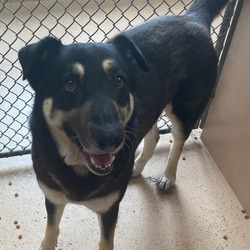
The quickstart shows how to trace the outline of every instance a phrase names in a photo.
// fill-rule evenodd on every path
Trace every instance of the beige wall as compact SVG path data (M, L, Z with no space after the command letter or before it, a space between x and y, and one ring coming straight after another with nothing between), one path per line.
M213 100L202 134L202 139L207 148L236 194L243 207L250 213L250 1L245 1L234 35L223 69L219 82L215 97Z

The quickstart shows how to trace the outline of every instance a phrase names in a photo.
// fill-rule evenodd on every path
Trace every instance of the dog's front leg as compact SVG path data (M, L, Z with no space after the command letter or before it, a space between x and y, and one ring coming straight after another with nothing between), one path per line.
M157 126L157 123L155 123L151 129L147 134L144 139L144 143L143 148L141 152L135 161L133 173L133 177L136 177L140 175L144 168L146 164L152 156L153 154L158 141L159 141L159 134Z
M115 229L117 221L118 214L119 208L119 203L113 205L107 212L102 214L98 214L98 215L100 230L101 236L100 234L99 250L112 250L114 247L114 237Z
M47 213L47 225L45 233L45 236L41 244L41 250L54 250L57 244L57 241L59 233L59 225L64 209L65 205L62 205L54 204L51 202L46 198L45 202Z

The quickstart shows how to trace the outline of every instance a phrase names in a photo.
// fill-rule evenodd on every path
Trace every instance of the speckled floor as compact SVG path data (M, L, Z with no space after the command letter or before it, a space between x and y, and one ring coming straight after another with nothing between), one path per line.
M170 135L162 136L153 157L148 164L141 177L132 179L120 207L120 213L115 238L115 250L160 250L164 249L183 250L201 250L228 249L237 250L250 249L250 219L245 218L246 214L242 213L242 208L237 199L206 150L199 138L199 131L194 131L185 146L179 166L176 185L170 193L164 194L158 192L155 185L156 179L163 169L168 154ZM38 187L31 165L30 156L24 156L0 160L0 250L7 250L19 249L21 250L38 249L45 229L46 216L42 193ZM61 231L57 249L66 250L93 250L98 249L99 230L96 215L84 207L73 205L67 205L61 224ZM15 225L15 220L20 227Z

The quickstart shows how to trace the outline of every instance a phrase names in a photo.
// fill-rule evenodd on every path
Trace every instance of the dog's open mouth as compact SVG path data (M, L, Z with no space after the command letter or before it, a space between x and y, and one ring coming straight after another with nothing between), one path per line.
M88 166L92 173L93 172L95 174L100 176L107 175L112 171L113 167L113 162L115 158L116 157L112 154L110 153L106 153L104 154L88 154L89 160L89 166Z

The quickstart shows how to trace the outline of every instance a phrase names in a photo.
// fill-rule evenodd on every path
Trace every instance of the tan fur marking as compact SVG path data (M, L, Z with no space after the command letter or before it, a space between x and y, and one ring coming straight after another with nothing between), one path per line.
M107 212L114 203L118 200L120 193L117 191L110 193L103 197L96 198L92 198L90 197L95 195L95 192L91 193L86 199L85 201L75 201L70 199L66 196L67 192L68 191L64 188L63 187L63 191L58 191L51 188L47 186L41 182L38 182L40 187L48 199L56 204L64 204L71 203L79 205L83 205L90 209L91 210L97 213L102 213L100 214ZM54 176L53 180L56 180L56 182L61 188L62 186L59 181ZM100 186L96 193L100 190L101 190L102 186Z
M105 73L108 73L110 69L111 69L113 64L114 64L114 61L110 59L105 59L102 63L103 71L104 69Z
M77 74L82 79L84 75L85 71L84 65L80 64L82 63L76 62L77 63L73 64L72 71L73 69L73 73Z
M53 109L53 100L52 98L48 98L44 100L43 107L43 112L50 131L56 142L59 153L62 158L64 158L64 161L67 165L74 166L76 171L79 175L85 175L90 171L86 168L81 166L86 165L86 161L84 157L78 150L76 146L68 137L63 130L60 129L62 125L64 120L68 117L69 117L75 112L77 111L73 110L69 112L64 112L59 110ZM79 166L79 168L76 167Z
M122 119L123 118L125 123L127 123L131 117L132 114L134 109L134 99L132 95L133 94L129 94L129 104L127 106L120 108L120 111L122 115Z

